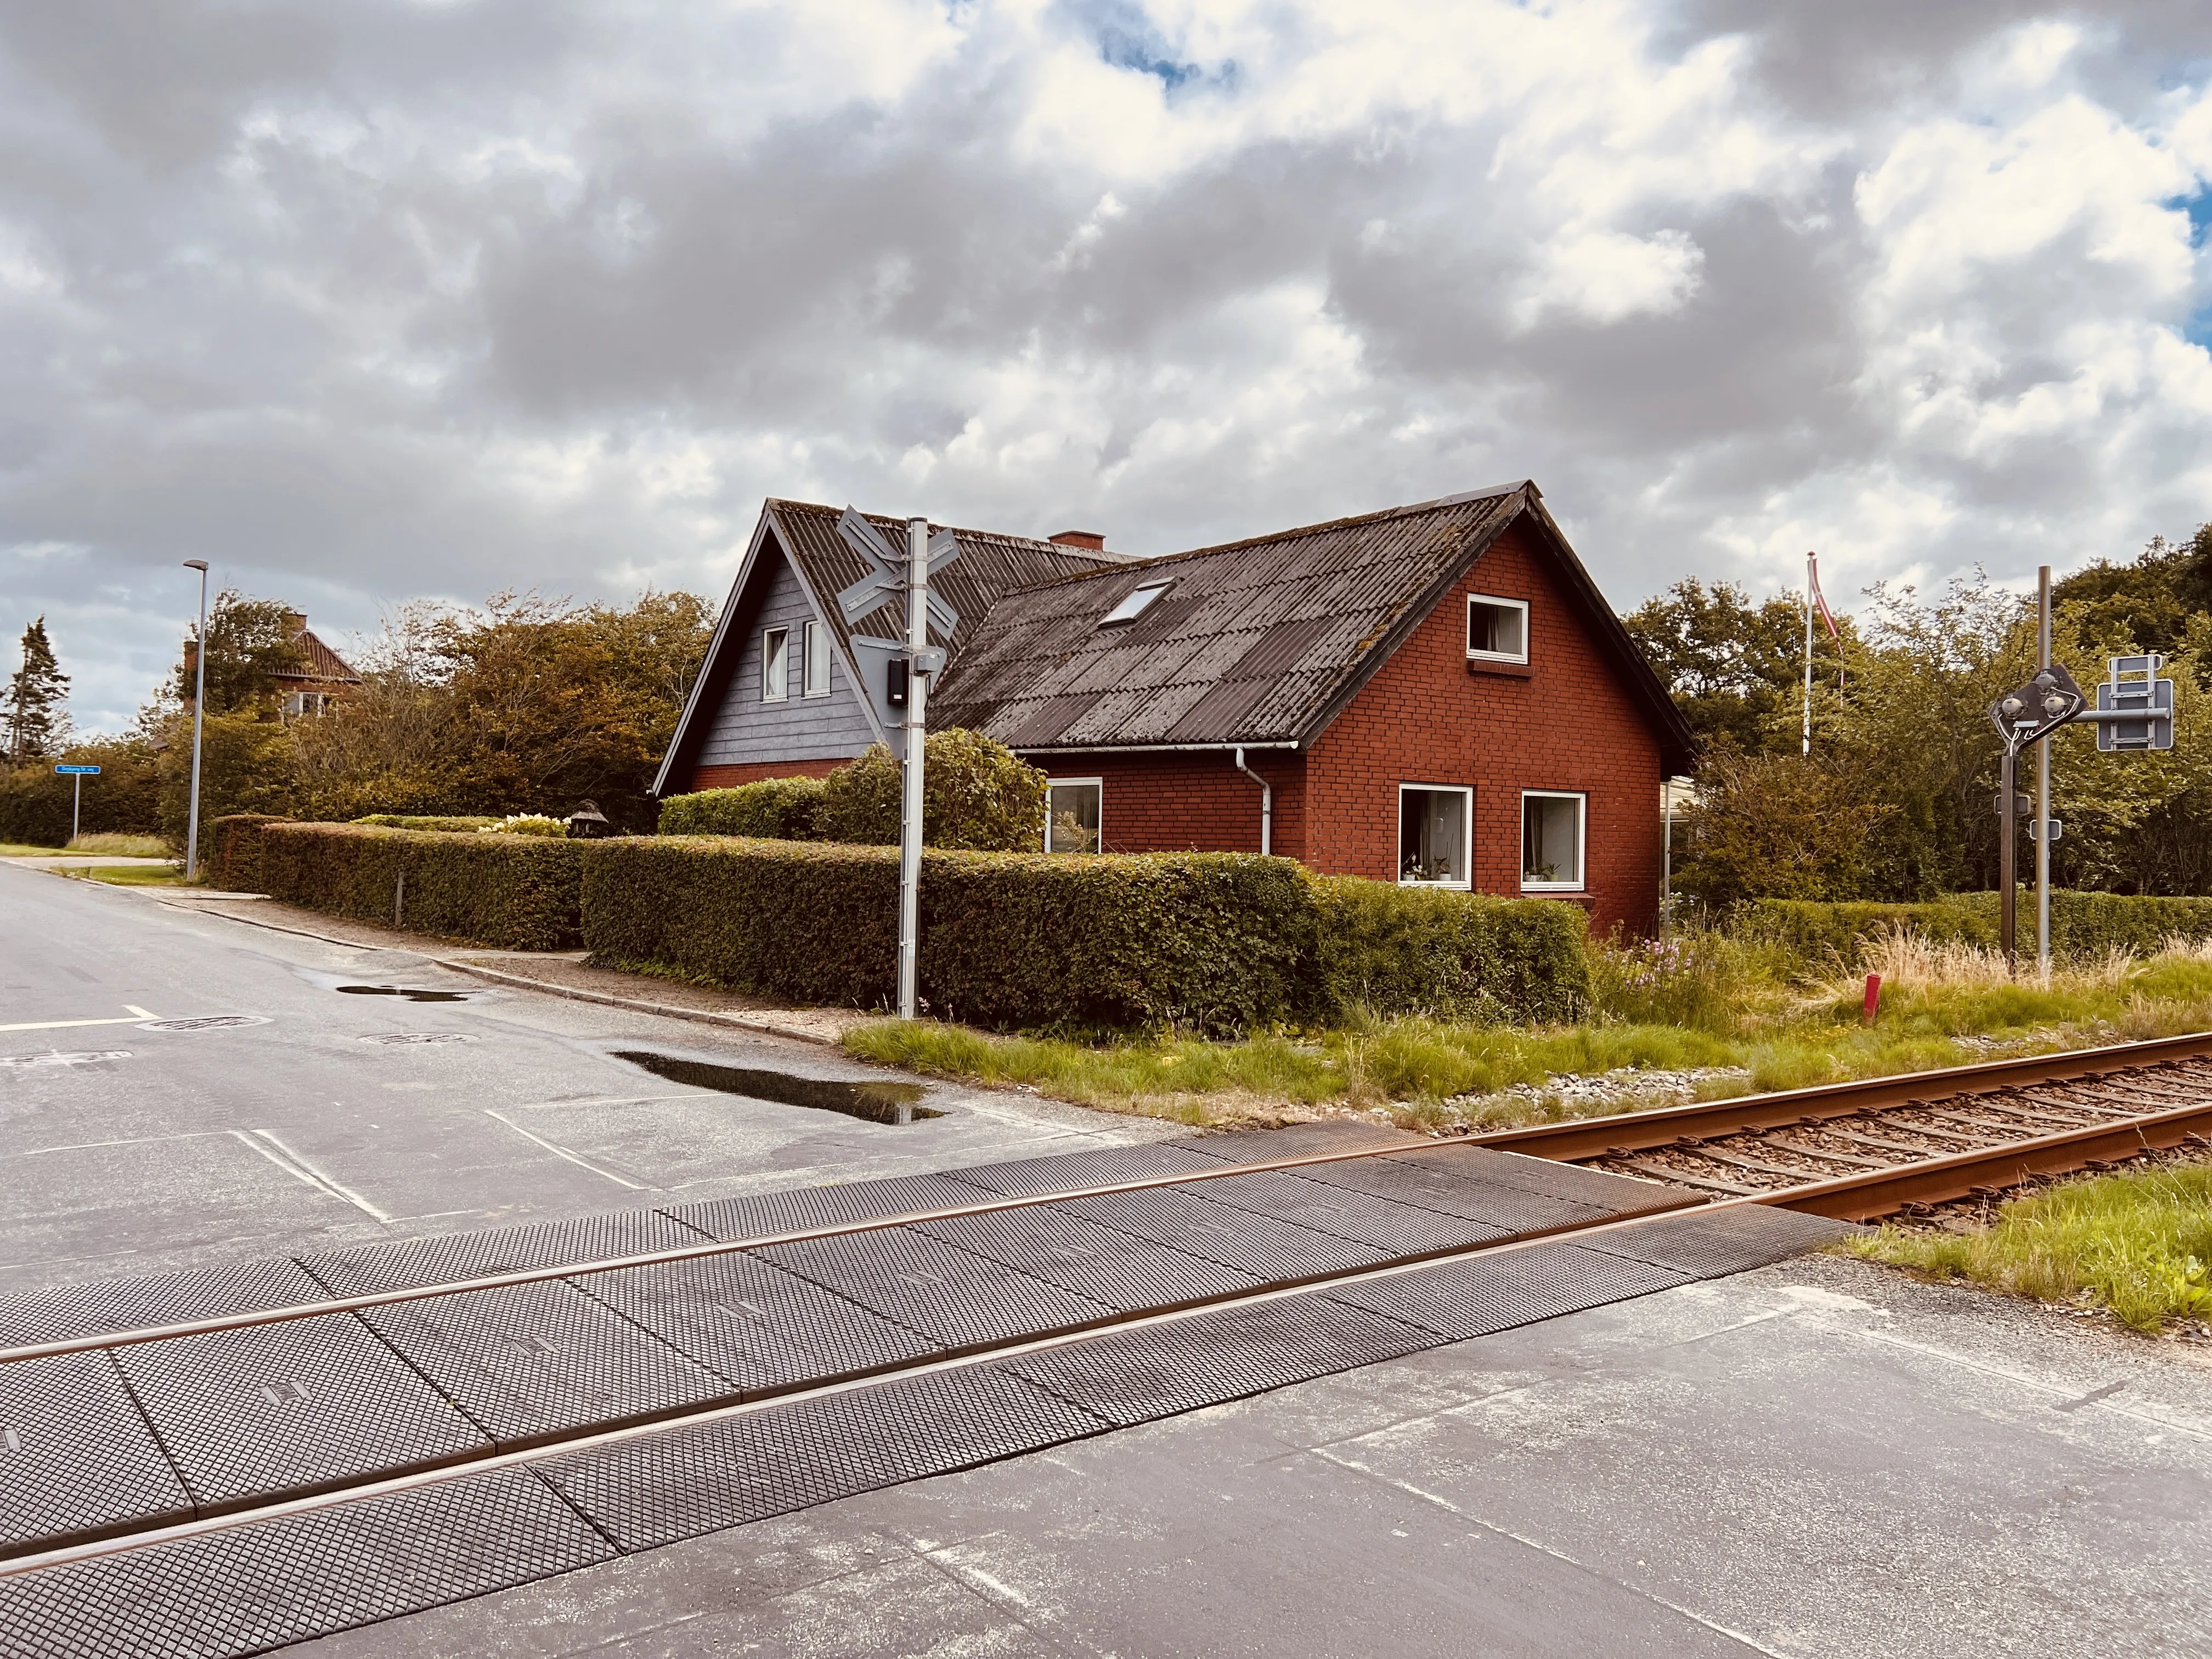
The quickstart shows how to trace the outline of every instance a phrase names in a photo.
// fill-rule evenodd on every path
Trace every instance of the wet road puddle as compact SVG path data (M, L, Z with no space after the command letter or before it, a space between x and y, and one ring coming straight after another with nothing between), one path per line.
M644 1051L614 1051L612 1055L664 1079L692 1086L810 1109L826 1110L883 1124L901 1125L945 1115L942 1112L915 1104L924 1091L918 1085L877 1081L853 1082L817 1079L764 1069L734 1067Z
M386 995L400 997L415 1003L446 1003L467 1001L472 994L467 992L425 989L390 986L342 985L335 988L339 994L362 995Z

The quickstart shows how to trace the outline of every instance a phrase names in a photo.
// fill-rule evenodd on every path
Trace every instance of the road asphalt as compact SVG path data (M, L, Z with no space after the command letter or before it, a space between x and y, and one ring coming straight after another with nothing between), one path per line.
M2202 1354L2086 1328L2050 1311L1819 1256L1534 1325L952 1476L870 1494L306 1645L322 1659L393 1655L845 1656L1832 1656L2198 1655L2212 1652L2212 1375ZM939 1168L1169 1133L1164 1127L987 1091L933 1087L924 1102L945 1117L893 1126L673 1085L612 1057L630 1048L830 1078L870 1074L832 1051L500 988L441 972L407 952L337 946L167 908L157 895L0 869L0 1289L800 1184ZM163 1031L149 1018L245 1017L256 1024Z

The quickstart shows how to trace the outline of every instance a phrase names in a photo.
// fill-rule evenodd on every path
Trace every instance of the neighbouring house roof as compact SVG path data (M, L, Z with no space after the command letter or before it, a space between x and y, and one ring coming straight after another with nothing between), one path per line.
M281 682L362 684L362 676L317 635L302 627L294 635L291 643L303 653L301 667L276 672L271 678Z
M870 574L871 567L837 532L843 508L771 497L767 502L718 621L714 637L654 786L656 793L691 764L726 690L757 603L756 583L764 554L780 550L788 559L833 636L849 674L854 667L849 641L854 634L893 639L904 637L904 617L890 602L850 625L837 605L837 594ZM959 614L960 624L950 639L937 639L954 653L966 647L999 599L1009 590L1128 563L1127 556L1030 538L954 527L962 556L932 579L932 587ZM864 515L895 551L904 551L907 534L905 520L871 514Z
M1310 744L1507 526L1526 520L1600 649L1610 657L1659 733L1667 769L1686 768L1692 738L1672 700L1541 504L1534 483L1524 482L1073 576L1008 594L951 662L930 704L931 723L978 730L1026 754L1194 745ZM1141 585L1173 582L1131 625L1101 627L1101 617Z

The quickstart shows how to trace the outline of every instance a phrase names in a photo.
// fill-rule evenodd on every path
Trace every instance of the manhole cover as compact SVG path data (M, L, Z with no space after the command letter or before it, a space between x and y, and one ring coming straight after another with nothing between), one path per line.
M357 1039L364 1042L382 1045L414 1045L472 1042L478 1040L475 1035L448 1032L431 1032L428 1033L394 1033L362 1036Z
M136 1028L143 1030L160 1032L184 1032L250 1026L270 1023L266 1017L239 1015L164 1019L149 1022Z
M0 1067L20 1068L87 1065L129 1058L129 1051L100 1051L96 1052L57 1053L15 1056L0 1056Z

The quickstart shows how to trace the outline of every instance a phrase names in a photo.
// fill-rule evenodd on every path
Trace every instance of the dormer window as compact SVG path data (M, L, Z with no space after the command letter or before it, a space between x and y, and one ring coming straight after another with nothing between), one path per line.
M1100 620L1100 627L1125 625L1136 622L1174 584L1174 578L1170 578L1144 583L1132 591Z

